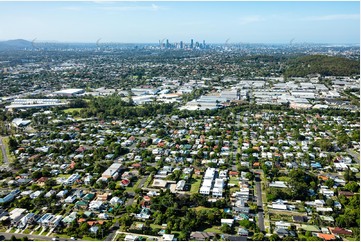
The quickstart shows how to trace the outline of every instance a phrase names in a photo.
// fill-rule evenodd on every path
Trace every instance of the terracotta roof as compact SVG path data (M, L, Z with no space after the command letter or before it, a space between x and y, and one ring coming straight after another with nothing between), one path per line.
M328 177L326 176L319 175L318 177L320 180L327 181L328 179Z
M86 221L86 219L84 218L80 218L78 221L78 223L81 223Z
M229 175L239 175L239 172L237 171L229 171Z
M335 240L336 239L335 235L331 234L317 233L317 237L318 237L327 241L331 240Z
M91 226L95 225L96 224L100 224L101 225L105 222L102 220L99 220L95 221L88 221L87 223Z

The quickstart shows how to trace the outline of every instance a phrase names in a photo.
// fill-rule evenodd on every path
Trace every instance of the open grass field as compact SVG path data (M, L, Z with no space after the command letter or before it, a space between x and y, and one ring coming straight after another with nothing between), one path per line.
M71 108L63 110L65 113L70 114L74 112L75 111L79 112L85 108Z
M204 232L207 232L220 233L221 235L222 231L221 231L219 226L213 226L213 227L205 229Z
M191 184L191 188L190 192L193 193L198 193L199 189L200 188L202 179L198 178L196 179L192 178L192 180L196 180Z

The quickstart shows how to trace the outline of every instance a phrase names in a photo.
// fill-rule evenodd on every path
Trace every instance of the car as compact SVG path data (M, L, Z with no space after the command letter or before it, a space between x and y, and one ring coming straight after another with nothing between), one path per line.
M74 237L70 237L70 240L76 240L76 238Z

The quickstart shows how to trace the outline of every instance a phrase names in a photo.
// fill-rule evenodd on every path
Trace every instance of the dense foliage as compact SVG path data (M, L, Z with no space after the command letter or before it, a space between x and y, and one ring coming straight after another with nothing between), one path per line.
M300 77L304 77L310 74L320 74L324 76L339 76L360 75L360 66L359 61L347 59L345 58L320 55L311 55L309 56L298 57L289 60L288 64L288 68L284 71L284 76L287 77L295 76Z

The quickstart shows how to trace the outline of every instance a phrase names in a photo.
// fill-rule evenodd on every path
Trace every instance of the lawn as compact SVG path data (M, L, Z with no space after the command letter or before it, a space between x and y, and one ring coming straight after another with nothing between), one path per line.
M228 184L235 184L237 187L239 184L239 179L236 177L230 177L229 182L228 180Z
M160 225L154 224L150 224L150 226L152 229L159 228L157 229L162 229L162 226Z
M0 164L4 163L3 162L3 156L2 149L0 149Z
M70 174L59 174L58 177L61 178L66 178L66 179L70 177L72 175Z
M85 235L82 239L82 240L89 241L97 241L98 239L86 236Z
M191 208L197 211L204 210L206 210L211 209L203 206L198 206L193 208Z
M201 183L202 179L198 178L196 178L194 183L192 183L190 192L193 193L198 193ZM194 180L194 178L191 179Z
M85 108L71 108L63 110L65 114L66 112L68 114L69 113L73 113L74 111L78 111L79 112L83 109Z
M147 188L151 182L153 178L153 175L149 175L144 184L143 185L144 188Z
M290 178L285 176L281 176L277 178L277 180L282 181L289 182L290 180Z
M345 237L345 240L352 241L357 241L359 240L355 237Z
M272 221L283 221L292 222L292 217L288 215L276 214L272 214L274 213L270 214L270 216L269 216Z
M204 232L209 232L218 233L222 233L222 232L219 228L221 227L218 226L213 226L213 227L205 229Z
M135 184L133 186L129 186L124 189L128 192L134 192L135 190L136 189L137 189L141 180L142 179L138 179L135 183L133 182L131 183ZM119 183L120 185L120 180Z
M71 236L67 236L69 235L63 234L53 233L53 236L56 237L67 239L70 239Z

